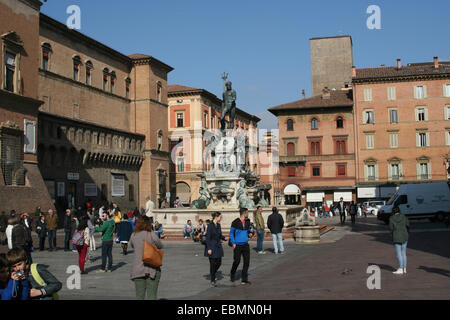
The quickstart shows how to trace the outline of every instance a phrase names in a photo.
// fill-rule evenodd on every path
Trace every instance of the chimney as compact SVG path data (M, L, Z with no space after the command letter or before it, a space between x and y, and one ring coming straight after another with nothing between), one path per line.
M356 76L356 67L354 66L352 66L352 77L355 78Z
M305 99L306 98L305 89L302 89L302 99Z
M322 99L330 99L331 95L331 91L327 88L329 87L324 87L324 89L322 91Z
M434 59L434 67L435 69L439 69L439 61L437 56L435 56Z
M401 58L397 59L397 69L401 69L402 68L401 59L399 59Z

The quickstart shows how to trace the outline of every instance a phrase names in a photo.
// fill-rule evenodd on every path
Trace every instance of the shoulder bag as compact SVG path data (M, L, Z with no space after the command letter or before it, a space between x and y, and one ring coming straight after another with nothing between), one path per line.
M147 232L145 237L143 249L142 258L143 263L152 267L157 268L162 266L163 251L159 249L155 246L147 241Z

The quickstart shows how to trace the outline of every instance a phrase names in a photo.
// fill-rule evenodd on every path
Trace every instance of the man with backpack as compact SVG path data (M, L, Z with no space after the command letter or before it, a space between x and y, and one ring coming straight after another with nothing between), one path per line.
M248 208L240 208L240 217L234 220L231 225L230 232L230 240L229 244L233 247L233 257L234 261L230 273L230 281L233 282L235 281L235 274L240 263L241 255L242 255L244 259L244 263L242 271L242 275L241 284L251 284L248 280L248 271L250 260L250 248L248 243L249 239L253 236L253 231L251 228L251 224L248 218Z

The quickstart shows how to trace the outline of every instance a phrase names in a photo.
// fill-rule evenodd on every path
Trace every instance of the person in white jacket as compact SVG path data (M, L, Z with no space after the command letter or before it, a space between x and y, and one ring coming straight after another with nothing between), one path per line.
M5 232L6 234L8 246L9 251L10 250L13 248L12 239L12 231L17 221L14 221L17 219L13 218L9 218L8 221L8 225Z

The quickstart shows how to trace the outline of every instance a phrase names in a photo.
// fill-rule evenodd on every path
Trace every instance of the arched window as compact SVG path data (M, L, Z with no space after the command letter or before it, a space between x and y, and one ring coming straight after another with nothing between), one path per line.
M48 43L44 43L42 46L42 69L47 71L48 69L49 71L49 58L52 51L51 45Z
M336 120L336 127L339 128L344 128L344 121L342 117L338 117Z
M157 143L158 145L157 150L161 150L162 146L162 141L163 135L162 130L159 130L158 132L157 139Z
M295 144L291 142L287 144L287 156L295 156Z
M113 93L114 93L115 85L116 75L115 71L112 71L110 75L111 77L110 92Z
M73 80L75 81L79 81L79 71L81 64L81 58L77 55L73 57Z
M86 82L85 80L86 85L91 85L91 73L93 69L93 65L91 61L87 61L85 65L86 67Z
M125 80L126 97L128 100L130 97L130 88L131 80L128 76Z
M287 131L293 131L294 129L294 123L292 119L288 119L287 122Z
M109 70L108 68L104 68L103 71L103 90L106 91L108 86L108 80Z
M161 82L158 82L157 85L157 101L160 102L161 102L162 94L162 86Z
M318 119L314 118L311 120L311 129L313 130L318 129Z

